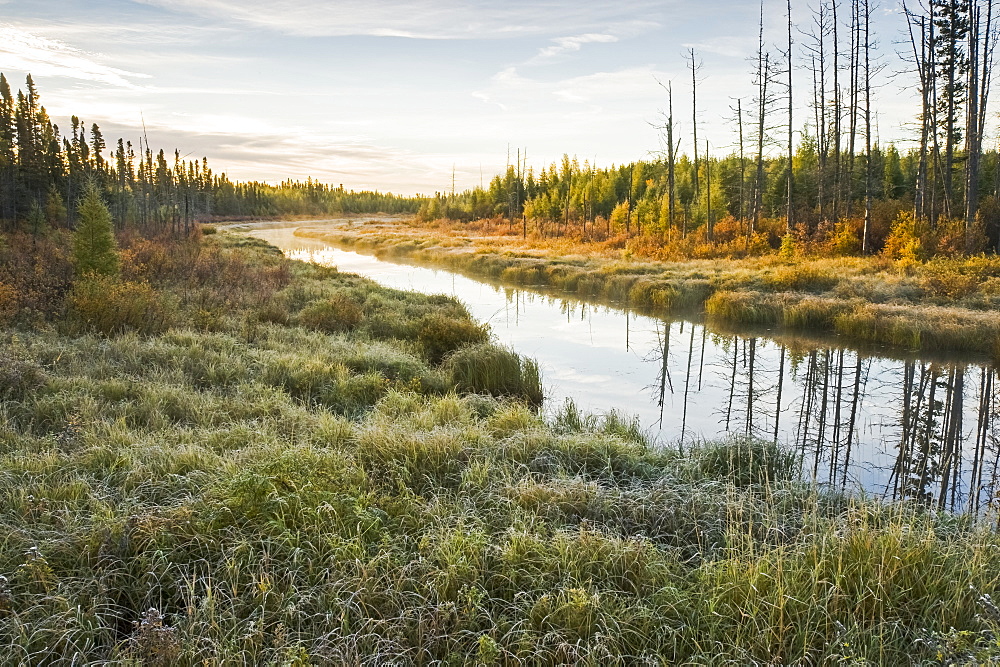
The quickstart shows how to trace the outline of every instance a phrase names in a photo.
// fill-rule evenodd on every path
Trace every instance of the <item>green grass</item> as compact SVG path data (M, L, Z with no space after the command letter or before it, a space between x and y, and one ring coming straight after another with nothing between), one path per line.
M651 445L636 422L617 414L585 415L570 403L546 419L532 406L540 392L532 364L501 348L459 341L436 362L419 335L426 316L462 317L453 301L396 292L352 276L283 261L251 243L234 249L220 232L205 241L227 272L286 277L249 281L221 296L210 271L192 276L168 272L150 284L177 305L170 329L105 335L47 323L3 330L0 344L0 664L529 664L976 663L998 658L995 597L1000 577L1000 537L982 521L832 494L795 480L796 458L775 444L733 439L679 450ZM349 299L363 314L351 329L304 326L301 311L334 298Z
M704 314L715 323L731 327L745 325L779 326L787 331L828 333L834 330L845 343L886 345L932 352L961 352L1000 358L1000 259L993 257L936 258L926 262L893 261L884 257L854 258L781 257L776 255L744 259L693 260L674 262L616 258L596 254L565 256L569 243L551 247L512 239L464 237L459 229L449 236L412 227L376 227L353 230L304 229L302 234L379 254L441 265L472 276L537 288L560 290L583 298L623 304L654 314Z

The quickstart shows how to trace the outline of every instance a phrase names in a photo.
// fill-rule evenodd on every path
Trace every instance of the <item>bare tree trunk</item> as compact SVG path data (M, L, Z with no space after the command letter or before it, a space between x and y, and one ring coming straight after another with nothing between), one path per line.
M793 109L793 76L792 27L791 0L787 0L787 58L788 116L787 155L788 162L786 180L787 197L786 216L786 233L791 233L793 226Z
M761 99L759 105L757 153L756 171L754 193L754 207L751 227L749 231L751 235L759 228L762 207L764 180L764 156L766 103L769 54L764 54L763 67L761 71L762 80L760 86Z
M700 192L699 187L699 159L698 148L697 125L697 83L696 76L698 68L696 61L694 48L689 49L689 67L691 72L692 88L692 121L694 156L694 196L696 200L699 196Z
M870 18L871 12L868 0L863 0L864 22L864 47L865 113L866 161L865 201L864 224L862 238L862 254L868 254L869 250L872 211L872 186L871 103L871 72L870 53L871 49Z
M737 114L739 138L739 167L740 173L739 196L739 210L737 215L737 219L742 222L744 220L746 207L745 198L745 170L746 165L745 161L744 144L743 119L741 100L737 98Z
M851 21L850 25L851 37L851 46L849 76L849 99L849 132L846 183L847 193L847 200L846 207L848 216L852 215L854 199L854 169L858 120L859 94L858 80L860 68L860 41L859 0L851 0Z
M759 226L762 203L762 191L764 183L763 167L765 134L765 120L767 101L767 89L769 62L769 55L764 52L763 43L763 0L761 6L757 64L758 106L758 127L756 167L752 221L748 233L747 242L749 246L750 237Z
M987 0L985 22L981 14L982 10L978 3L972 3L972 14L969 38L969 54L970 60L967 142L966 195L965 224L966 234L966 250L971 251L972 229L974 225L978 209L980 168L987 104L992 73L993 56L997 39L993 25L993 0Z
M928 199L927 195L928 177L927 155L930 129L930 79L927 67L929 61L927 54L928 46L926 21L923 16L915 16L909 11L904 0L903 4L914 62L918 75L921 97L921 129L914 201L914 215L919 220L926 220L928 216ZM919 48L914 33L914 26L919 26L920 38Z
M833 158L834 188L832 206L832 221L835 223L839 222L840 207L840 200L842 193L841 137L842 106L841 91L839 81L839 28L837 14L838 0L832 0L831 4L832 14L833 42L833 92L834 96L833 105L834 112L833 125Z
M668 83L669 112L667 128L668 150L668 221L669 229L673 230L675 223L675 171L676 149L673 136L673 116L672 93L672 83Z
M712 242L713 238L713 227L711 201L711 162L708 153L708 141L706 140L705 158L706 176L706 234L708 242Z

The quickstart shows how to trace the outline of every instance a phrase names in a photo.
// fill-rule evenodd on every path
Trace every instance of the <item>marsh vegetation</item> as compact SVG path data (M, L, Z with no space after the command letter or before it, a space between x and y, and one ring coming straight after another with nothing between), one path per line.
M33 272L3 274L18 307L6 310L0 379L0 492L5 539L0 549L0 635L9 663L119 661L147 664L321 664L578 662L585 663L868 660L876 662L974 660L993 656L999 619L991 598L1000 576L997 533L979 519L937 513L920 503L890 505L846 496L799 481L797 453L747 437L674 449L654 447L633 421L616 413L589 417L569 403L546 420L536 411L537 373L532 364L490 344L487 333L452 299L397 292L334 270L287 261L258 241L217 234L186 240L123 239L119 276L75 278L58 235L29 253L30 237L5 236L3 267L15 267L24 256L64 281L37 283ZM441 327L443 317L453 321L451 348L420 333ZM104 309L94 309L91 280L101 280ZM136 308L157 317L132 319Z

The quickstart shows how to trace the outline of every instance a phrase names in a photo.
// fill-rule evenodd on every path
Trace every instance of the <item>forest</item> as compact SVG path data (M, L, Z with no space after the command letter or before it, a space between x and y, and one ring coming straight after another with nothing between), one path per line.
M416 200L377 192L344 190L343 186L333 187L308 179L304 182L286 180L277 186L259 182L235 183L224 174L215 174L206 160L183 160L178 149L169 155L162 149L155 151L143 137L136 146L120 137L111 149L96 122L89 127L73 115L69 135L63 135L46 110L30 74L23 89L14 94L5 75L0 72L0 223L9 230L20 227L38 235L46 228L75 228L77 209L89 184L99 189L108 204L119 230L130 226L148 234L189 232L194 224L220 217L228 218L363 213L412 213L418 209Z
M508 157L508 168L485 188L438 194L422 203L421 218L466 221L500 216L525 235L631 240L630 245L651 254L710 257L757 254L778 248L782 241L837 254L865 254L915 244L917 255L972 253L1000 249L1000 158L996 149L984 147L988 121L994 116L988 106L998 31L992 2L933 0L925 4L903 3L906 37L892 63L878 45L894 35L875 36L870 24L877 5L869 0L821 0L795 28L789 0L787 42L773 53L765 42L763 4L758 43L750 72L756 93L752 99L735 99L729 124L733 149L728 155L710 155L708 143L699 143L698 128L709 122L696 101L702 66L693 48L686 54L693 114L683 138L674 111L675 82L663 84L667 104L661 119L662 148L651 159L605 168L569 157L540 170L529 167L522 149ZM914 109L910 140L905 148L878 141L876 78L891 66L917 90L920 106ZM795 109L803 84L810 102L807 109Z

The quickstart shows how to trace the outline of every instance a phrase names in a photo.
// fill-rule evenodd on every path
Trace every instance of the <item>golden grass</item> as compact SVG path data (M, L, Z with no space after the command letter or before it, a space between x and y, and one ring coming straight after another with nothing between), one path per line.
M881 257L784 257L776 253L750 258L672 261L655 261L631 255L604 242L515 236L504 225L485 226L406 221L332 230L319 227L299 229L298 234L390 258L394 256L444 266L467 275L523 286L561 290L579 297L621 303L655 314L704 314L717 324L778 326L789 331L837 333L846 343L877 344L932 351L950 351L997 356L1000 346L1000 259L983 256L949 259L940 257L925 263L896 261Z

